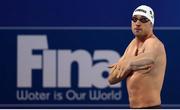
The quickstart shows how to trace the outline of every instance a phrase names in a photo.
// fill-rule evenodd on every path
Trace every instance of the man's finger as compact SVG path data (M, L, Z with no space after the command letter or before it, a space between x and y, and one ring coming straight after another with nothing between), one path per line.
M109 64L108 68L112 68L116 65L114 64L110 65Z
M126 70L124 69L122 69L120 77L124 77L122 76L124 75Z
M112 67L114 68L111 69L111 73L113 73L115 70L117 66L116 65Z
M117 78L120 78L122 73L123 68L119 68L117 76Z

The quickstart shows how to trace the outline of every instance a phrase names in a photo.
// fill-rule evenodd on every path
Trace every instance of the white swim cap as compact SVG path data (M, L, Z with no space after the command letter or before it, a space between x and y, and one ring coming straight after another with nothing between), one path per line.
M133 13L133 17L135 15L139 15L147 17L151 22L154 26L154 13L152 9L153 8L149 8L151 7L144 5L140 5L142 6L137 7Z

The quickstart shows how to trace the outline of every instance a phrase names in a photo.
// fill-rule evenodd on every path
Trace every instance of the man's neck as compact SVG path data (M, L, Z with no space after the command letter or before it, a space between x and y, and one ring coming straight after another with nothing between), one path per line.
M153 33L150 33L150 34L143 36L136 36L136 38L137 42L141 43L146 42L144 41L152 37L153 37Z
M136 35L137 47L138 48L142 47L143 43L148 39L153 37L154 36L152 32L151 34L149 34L145 36L137 37Z

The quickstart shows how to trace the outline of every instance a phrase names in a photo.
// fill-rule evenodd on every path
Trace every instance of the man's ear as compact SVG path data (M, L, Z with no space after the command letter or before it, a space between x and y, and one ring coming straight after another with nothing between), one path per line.
M150 23L153 29L154 26L151 21Z
M153 31L154 26L151 22L150 23L152 29Z

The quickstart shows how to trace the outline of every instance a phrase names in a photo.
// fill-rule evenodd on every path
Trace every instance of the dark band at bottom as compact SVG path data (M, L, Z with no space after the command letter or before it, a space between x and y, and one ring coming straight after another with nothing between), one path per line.
M157 105L155 106L146 107L138 108L129 108L132 109L161 109L161 105Z

